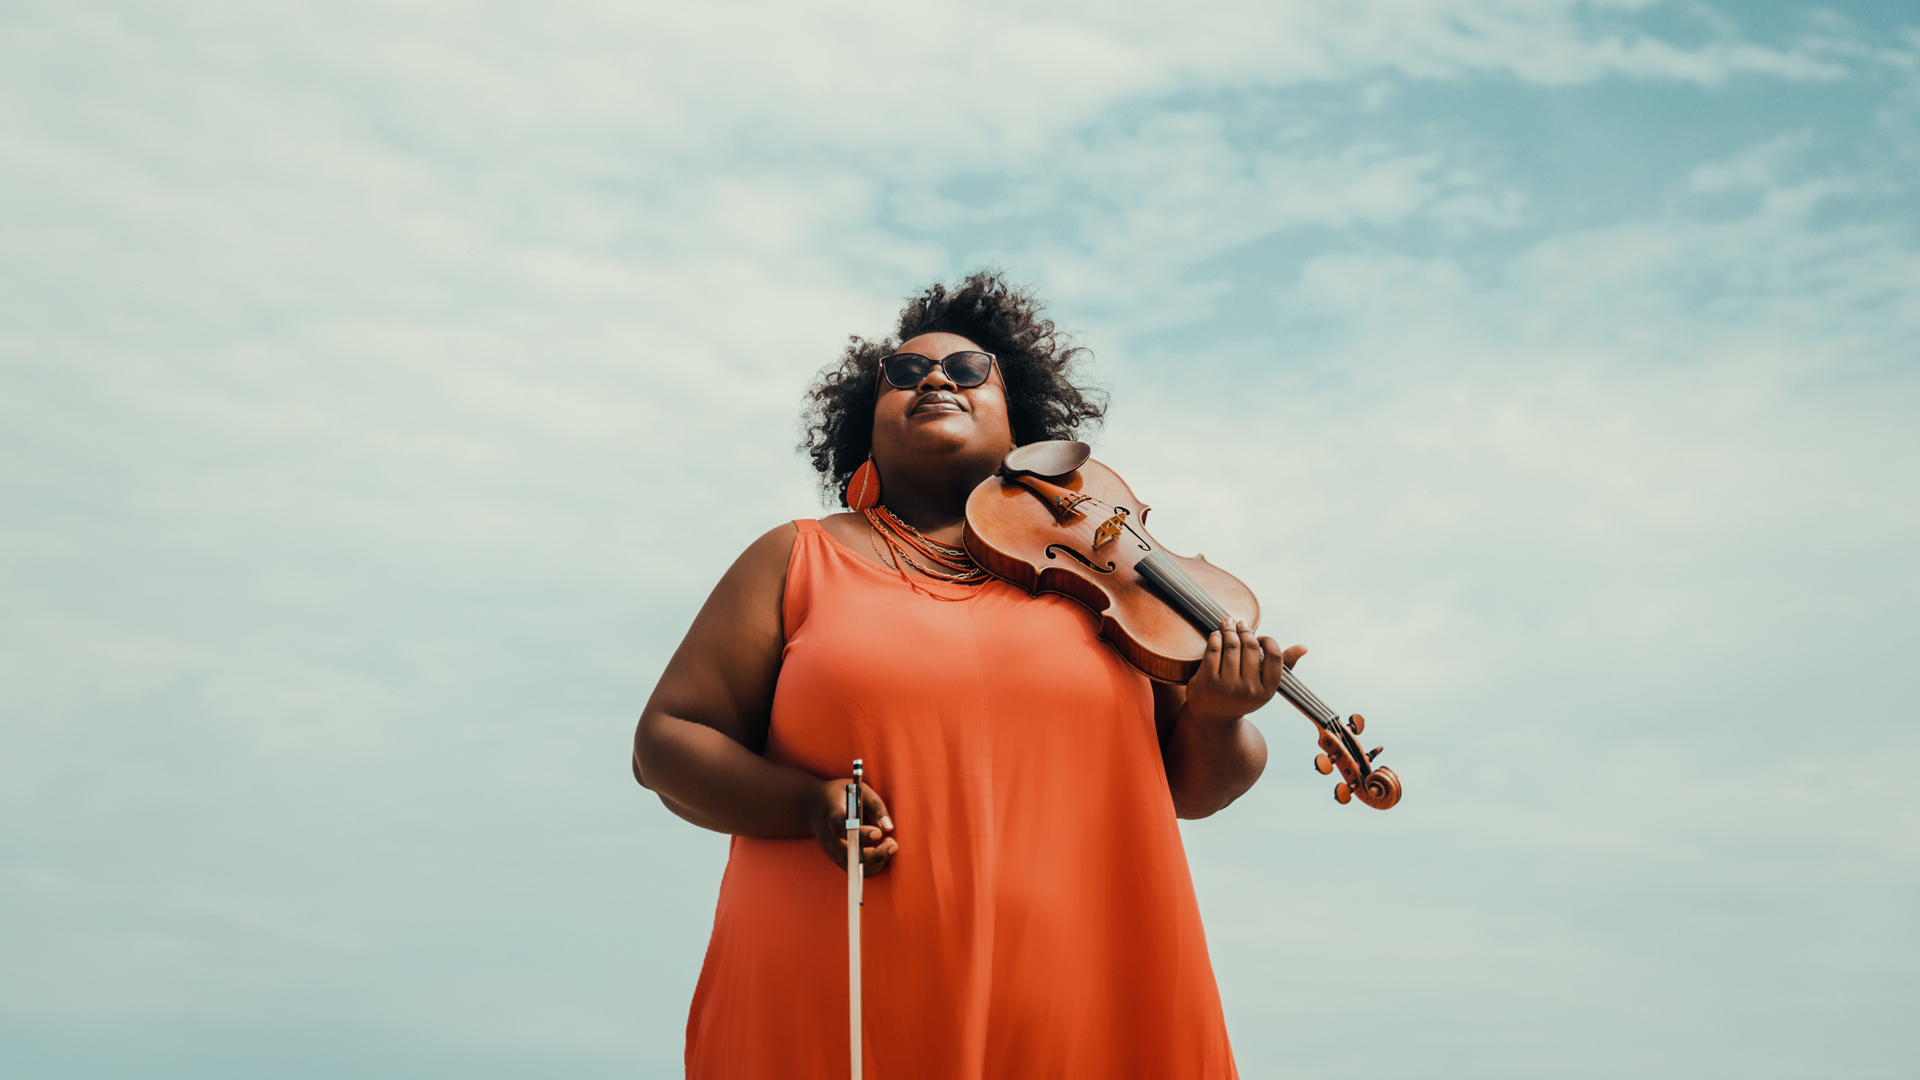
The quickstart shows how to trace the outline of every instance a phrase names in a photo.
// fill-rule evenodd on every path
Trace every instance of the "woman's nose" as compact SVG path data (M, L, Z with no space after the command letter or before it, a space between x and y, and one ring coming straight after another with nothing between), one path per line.
M939 390L958 391L958 387L947 374L943 364L935 364L923 377L916 389L923 393L929 390Z

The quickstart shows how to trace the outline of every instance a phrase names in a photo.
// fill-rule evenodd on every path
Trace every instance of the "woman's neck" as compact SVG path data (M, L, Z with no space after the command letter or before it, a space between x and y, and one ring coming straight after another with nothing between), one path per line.
M929 537L954 545L962 542L967 501L976 487L998 469L1004 450L967 447L954 454L901 455L881 461L881 502L901 521Z
M956 503L950 499L932 500L916 497L917 493L910 492L890 493L883 495L883 506L902 522L931 538L956 545L961 542L965 519L965 500Z
M882 503L900 520L923 534L946 543L959 544L962 538L967 500L979 482L992 472L992 464L980 476L973 475L978 469L959 470L944 469L931 473L883 476Z

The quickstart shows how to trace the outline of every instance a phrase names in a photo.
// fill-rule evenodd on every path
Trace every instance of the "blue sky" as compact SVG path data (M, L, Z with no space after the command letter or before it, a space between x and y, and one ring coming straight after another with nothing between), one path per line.
M1920 8L1909 4L1416 3L902 5L14 5L0 22L0 924L0 1071L18 1077L672 1076L726 845L662 811L626 773L632 719L708 586L753 535L821 506L794 444L798 394L849 333L883 334L903 295L985 264L1035 284L1092 350L1115 405L1095 447L1153 504L1159 537L1238 571L1263 597L1268 631L1313 647L1301 673L1334 707L1366 712L1409 794L1389 815L1333 804L1299 717L1263 712L1274 764L1246 800L1184 830L1243 1075L1342 1078L1905 1075L1920 1049L1907 1021L1920 972L1920 799L1913 795L1920 544Z

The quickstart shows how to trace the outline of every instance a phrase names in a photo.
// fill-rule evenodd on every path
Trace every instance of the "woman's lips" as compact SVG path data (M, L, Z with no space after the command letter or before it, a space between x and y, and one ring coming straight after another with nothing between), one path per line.
M934 392L928 394L915 404L911 414L962 412L965 408L956 396L940 392Z

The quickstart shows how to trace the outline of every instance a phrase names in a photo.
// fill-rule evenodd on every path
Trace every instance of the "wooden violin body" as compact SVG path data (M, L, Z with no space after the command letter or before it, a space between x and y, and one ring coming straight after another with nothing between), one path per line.
M1210 633L1224 617L1258 627L1259 601L1241 581L1199 556L1185 557L1164 550L1145 529L1148 509L1114 471L1086 456L1084 443L1052 443L1018 448L999 473L982 482L969 497L964 545L976 562L991 573L1033 593L1054 592L1082 603L1100 618L1100 635L1140 672L1161 682L1186 683L1198 670ZM1366 724L1358 714L1344 721L1287 670L1279 691L1318 727L1321 751L1314 764L1324 774L1337 770L1343 775L1334 792L1342 804L1355 795L1367 804L1384 810L1398 802L1402 786L1391 769L1371 765L1380 750L1363 753L1357 738Z
M1148 510L1114 471L1090 459L1072 474L1055 482L1042 478L995 476L979 486L968 499L966 545L974 560L989 572L1033 592L1055 592L1079 601L1100 616L1100 635L1137 669L1158 681L1185 684L1198 669L1208 637L1160 597L1139 584L1139 560L1157 552L1180 563L1181 569L1210 593L1232 618L1257 627L1260 606L1245 584L1200 557L1170 556L1149 539L1144 527ZM1037 484L1089 497L1066 516L1057 515L1043 503L1052 495ZM1118 527L1096 536L1110 521Z

